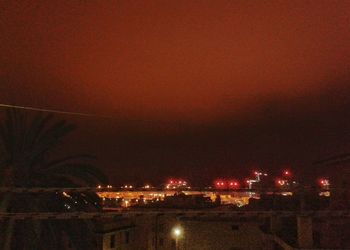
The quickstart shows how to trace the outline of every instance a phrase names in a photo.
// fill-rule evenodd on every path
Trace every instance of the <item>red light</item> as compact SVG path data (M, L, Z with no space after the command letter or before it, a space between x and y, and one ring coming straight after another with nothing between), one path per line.
M319 182L321 186L328 186L329 184L329 180L327 179L319 179Z
M229 184L222 180L218 180L214 182L216 183L215 184L216 188L220 188L221 189L226 187L226 185L230 185Z
M239 183L237 181L232 180L226 184L229 185L230 188L235 188L239 186Z

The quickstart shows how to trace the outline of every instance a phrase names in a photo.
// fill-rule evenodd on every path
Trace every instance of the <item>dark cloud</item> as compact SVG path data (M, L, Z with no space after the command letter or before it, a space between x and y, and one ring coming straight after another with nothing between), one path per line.
M329 156L350 151L350 100L348 96L350 92L350 88L341 87L334 82L334 87L319 95L311 95L304 99L294 98L286 99L277 97L269 99L258 108L241 117L229 117L210 123L205 123L193 125L176 123L163 123L148 121L114 121L109 119L101 120L75 120L80 127L72 139L74 143L72 149L83 149L97 154L101 165L112 176L116 183L136 180L160 182L171 176L188 178L193 182L200 184L207 183L220 176L243 177L248 176L253 168L263 168L272 173L277 173L279 169L286 167L292 168L295 173L308 179L329 172L326 168L321 169L311 163L317 160L323 159Z
M266 3L259 1L193 1L153 2L107 1L101 2L71 1L47 2L25 1L2 1L0 5L0 98L1 102L112 116L111 119L65 117L78 124L79 129L64 149L71 151L89 151L99 156L99 163L118 182L140 179L159 181L171 175L188 177L194 181L204 182L221 175L244 176L254 165L274 170L283 165L291 165L301 172L312 172L311 162L324 156L348 150L349 91L350 41L350 5L348 1L293 1L289 2L273 1Z

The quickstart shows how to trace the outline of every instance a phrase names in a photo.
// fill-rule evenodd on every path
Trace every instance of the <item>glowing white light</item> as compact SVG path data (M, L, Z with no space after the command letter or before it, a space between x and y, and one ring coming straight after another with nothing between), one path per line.
M183 233L181 228L178 226L176 227L174 227L173 230L173 234L175 238L179 238L182 234Z
M62 192L62 193L65 197L69 197L70 199L71 196L65 192Z

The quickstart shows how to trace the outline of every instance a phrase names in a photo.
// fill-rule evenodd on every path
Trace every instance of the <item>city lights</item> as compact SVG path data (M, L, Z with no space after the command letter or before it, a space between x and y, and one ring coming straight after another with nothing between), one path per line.
M290 173L287 169L285 172L284 170L284 175L289 175Z
M255 185L261 182L262 181L262 177L267 177L268 175L269 174L258 171L254 171L253 173L255 177L255 179L250 179L246 180L247 185L248 183L248 188L251 189L253 188L253 185Z
M65 192L62 192L63 196L70 198L71 198L71 196Z
M192 187L188 184L187 180L170 178L164 185L154 186L147 183L142 186L137 186L126 184L120 187L120 191L116 190L112 190L113 186L109 185L103 187L100 185L97 186L97 193L101 198L112 199L116 201L121 207L128 208L126 207L141 206L148 204L161 203L169 197L180 194L185 195L202 195L209 198L213 203L219 193L221 200L221 204L248 204L247 198L251 198L253 193L257 198L265 188L269 190L274 188L282 192L280 194L285 196L294 194L294 188L298 187L299 183L294 177L291 170L284 169L280 171L280 176L270 177L266 172L260 171L252 171L254 177L247 179L240 180L233 178L223 178L215 179L211 187L207 185L200 187L196 186ZM319 195L325 196L329 196L329 189L330 185L329 178L317 178L317 184L320 189ZM63 192L63 196L69 197L69 194ZM235 192L232 198L230 192Z
M282 188L295 187L299 184L297 182L293 177L293 176L292 172L288 169L284 170L283 170L281 174L282 176L277 178L275 182L277 187Z
M284 180L279 179L276 181L278 185L282 186L287 184L288 183Z
M238 188L239 186L239 182L235 180L228 180L230 181L222 180L218 180L214 182L216 190L217 189L231 189Z
M322 188L329 188L330 182L329 184L329 180L325 178L321 178L320 180L319 178L319 183Z
M165 185L165 188L168 189L173 189L171 190L180 189L189 189L190 187L188 186L188 182L184 180L180 179L178 180L174 180L173 179L169 180Z
M239 185L239 183L235 181L231 182L229 184L230 187L238 187Z
M224 181L220 180L215 182L215 187L218 189L222 189L226 188L226 183Z
M282 169L280 176L270 177L266 172L258 170L252 171L254 177L241 180L234 178L223 178L215 179L212 186L205 185L203 189L231 190L244 188L251 189L260 188L275 182L275 187L280 188L293 188L298 186L299 182L295 178L293 172L289 169ZM137 186L126 184L120 187L120 189L125 190L139 190L143 189L144 191L149 190L165 190L172 191L176 192L180 190L183 191L188 190L186 191L201 189L201 187L190 185L188 181L183 179L178 179L170 178L165 184L157 186L153 186L149 184L145 184L142 186ZM320 178L316 180L319 187L325 188L329 188L330 184L328 178ZM111 189L114 187L112 185L108 185L104 187L98 184L97 189Z

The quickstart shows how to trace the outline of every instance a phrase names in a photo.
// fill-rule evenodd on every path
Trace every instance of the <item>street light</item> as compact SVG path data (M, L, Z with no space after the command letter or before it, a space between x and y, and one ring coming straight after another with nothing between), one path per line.
M172 231L173 236L175 239L175 249L178 250L179 248L178 244L178 240L183 236L183 229L179 226L175 226Z
M174 228L174 232L173 232L175 237L177 238L180 237L181 233L181 229L179 228Z

